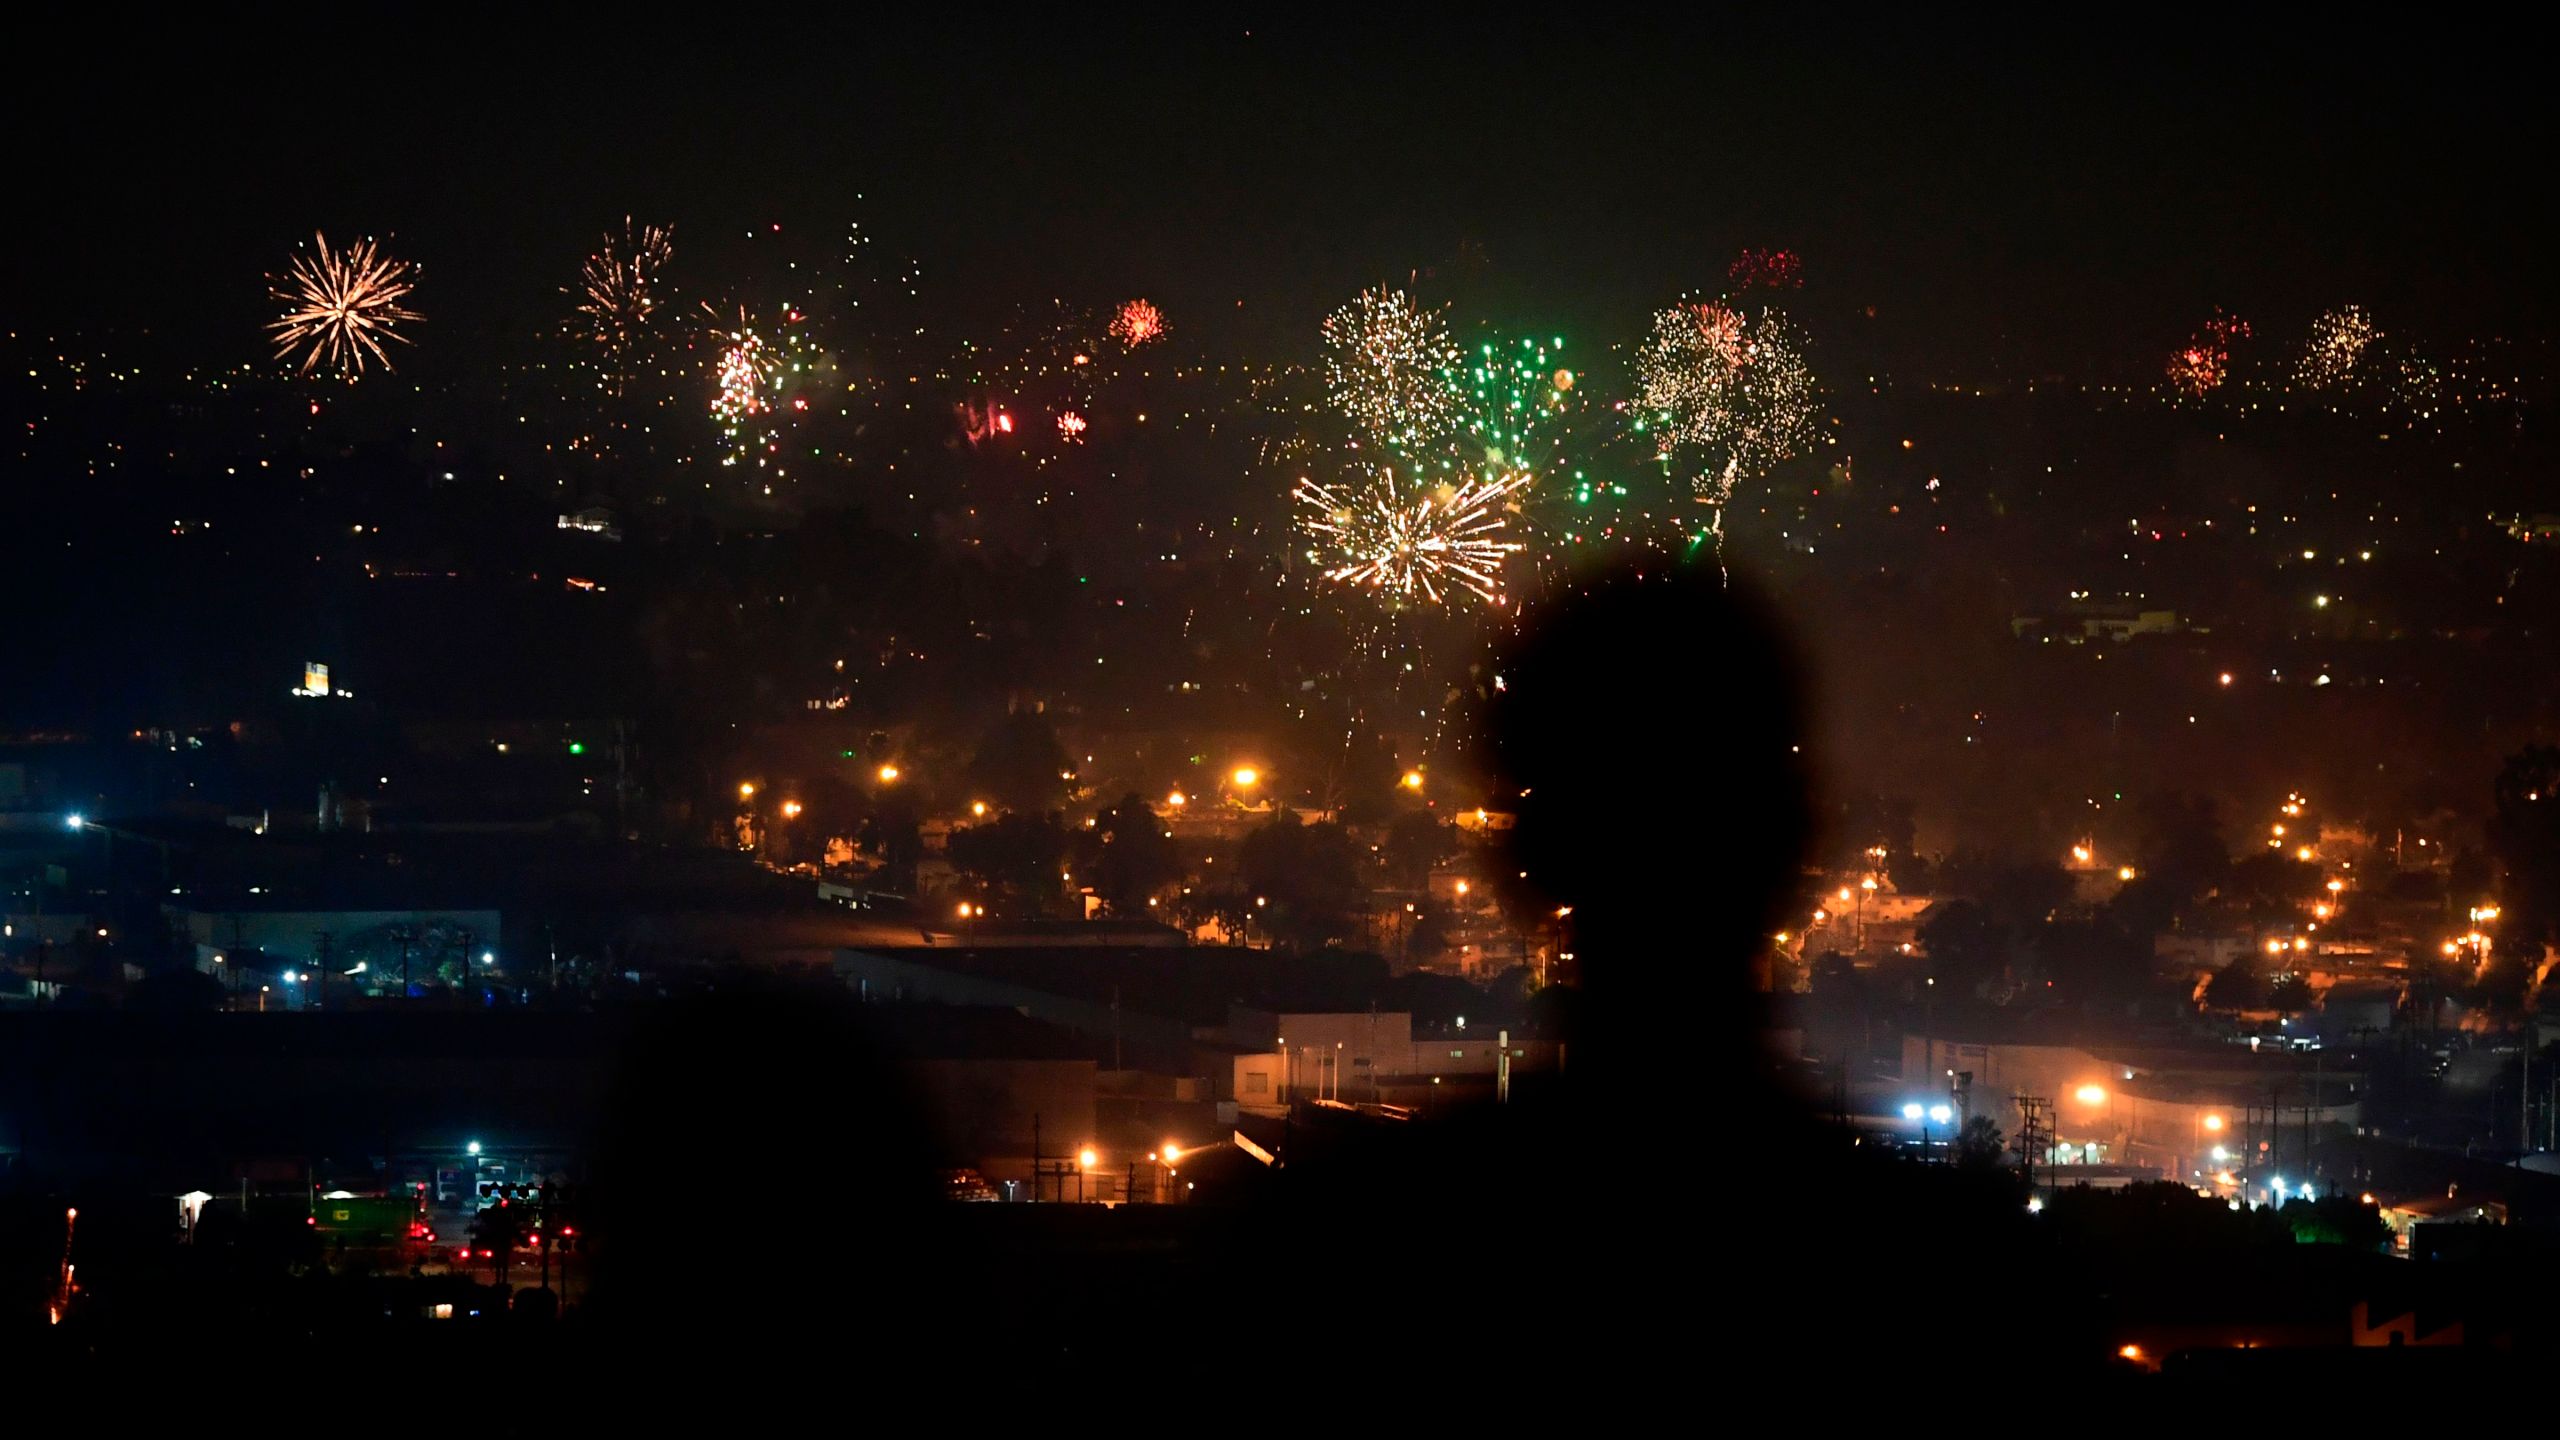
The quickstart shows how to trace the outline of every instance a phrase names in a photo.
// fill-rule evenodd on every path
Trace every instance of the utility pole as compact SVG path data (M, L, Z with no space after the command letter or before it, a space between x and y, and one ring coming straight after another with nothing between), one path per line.
M2049 1180L2051 1163L2050 1152L2051 1136L2046 1119L2051 1103L2047 1097L2020 1095L2015 1097L2021 1113L2018 1143L2031 1195L2034 1189L2036 1158L2040 1147L2044 1148L2047 1158Z
M318 999L319 1008L324 1011L327 1007L327 982L333 963L330 952L332 936L330 931L315 931L315 961L319 976Z

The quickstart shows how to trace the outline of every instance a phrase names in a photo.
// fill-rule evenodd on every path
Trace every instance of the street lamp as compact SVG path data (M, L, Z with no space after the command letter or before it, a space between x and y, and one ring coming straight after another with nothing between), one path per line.
M2086 1084L2075 1090L2075 1098L2081 1103L2087 1105L2096 1105L2103 1104L2107 1098L2107 1091L2097 1084Z
M1405 772L1401 782L1406 789L1419 792L1423 787L1424 777L1419 770Z
M1261 777L1257 768L1250 766L1238 766L1232 772L1230 778L1233 784L1240 789L1249 789L1257 785Z
M900 770L893 764L882 764L877 771L877 777L882 784L896 783L900 776Z
M739 796L742 800L747 799L752 799L756 793L756 786L751 782L741 782L737 788Z
M802 812L803 807L799 801L791 800L784 803L781 808L781 812L785 819L797 818Z

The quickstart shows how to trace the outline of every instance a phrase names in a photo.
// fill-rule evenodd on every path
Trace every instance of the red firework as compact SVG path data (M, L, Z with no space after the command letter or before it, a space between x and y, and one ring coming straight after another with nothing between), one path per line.
M1781 249L1745 249L1729 267L1729 279L1737 291L1755 288L1778 289L1799 289L1803 283L1800 257L1794 251Z
M1162 337L1166 328L1162 312L1150 302L1142 298L1125 302L1118 310L1108 329L1108 334L1128 348L1133 350Z
M2251 328L2245 320L2217 310L2185 347L2174 354L2166 370L2173 383L2190 396L2199 398L2220 386L2227 376L2232 343L2251 337Z
M1056 421L1062 440L1068 443L1075 443L1080 441L1088 427L1087 422L1078 412L1068 411L1060 414Z

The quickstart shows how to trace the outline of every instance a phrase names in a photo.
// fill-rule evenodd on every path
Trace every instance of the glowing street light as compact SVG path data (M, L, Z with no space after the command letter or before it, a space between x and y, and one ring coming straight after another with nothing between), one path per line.
M1079 1150L1078 1159L1080 1167L1088 1170L1094 1168L1098 1164L1099 1158L1098 1153L1092 1146L1087 1146Z
M751 782L741 782L738 787L738 793L741 799L752 799L756 792L756 786Z
M1248 789L1258 784L1261 777L1260 772L1253 766L1238 766L1232 772L1230 778L1233 784L1240 789Z
M2136 868L2129 866L2123 866L2118 869L2117 873L2118 879L2122 882L2132 882L2137 876Z
M1166 798L1166 804L1171 808L1179 809L1187 804L1187 797L1183 792L1176 790L1169 793Z
M2094 1105L2104 1103L2107 1097L2107 1091L2097 1084L2086 1084L2081 1086L2074 1092L2075 1097L2081 1104Z
M1421 772L1416 770L1406 772L1403 776L1401 783L1407 790L1419 791L1423 788L1424 778Z
M879 781L884 784L896 782L900 777L900 770L893 764L882 764L876 772Z
M2202 1120L2203 1127L2207 1132L2219 1133L2225 1128L2226 1120L2219 1114L2206 1114Z
M974 817L983 817L987 811L987 807L984 801L972 802L971 810Z
M781 808L781 813L786 819L798 817L802 813L803 807L799 801L785 801Z

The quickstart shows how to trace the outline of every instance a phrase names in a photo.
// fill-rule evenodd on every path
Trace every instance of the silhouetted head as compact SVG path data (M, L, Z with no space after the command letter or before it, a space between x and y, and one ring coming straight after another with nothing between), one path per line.
M1789 655L1763 611L1727 587L1716 567L1703 563L1641 577L1622 575L1552 610L1506 663L1492 718L1504 773L1518 785L1515 862L1555 904L1573 906L1571 933L1585 989L1585 1048L1572 1063L1611 1072L1682 1036L1683 1064L1730 1062L1697 1041L1743 1039L1753 955L1805 851L1809 828L1799 682Z

